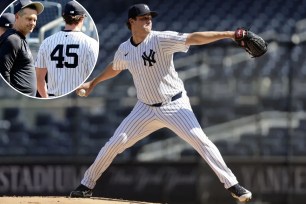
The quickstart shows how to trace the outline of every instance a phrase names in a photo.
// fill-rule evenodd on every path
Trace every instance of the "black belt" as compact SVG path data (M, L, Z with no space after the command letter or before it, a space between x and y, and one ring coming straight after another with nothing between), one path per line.
M48 96L56 96L53 94L48 94Z
M182 92L177 93L179 94L174 95L171 99L171 101L174 101L182 97ZM149 105L155 107L160 107L164 104L162 103L157 103L155 104Z

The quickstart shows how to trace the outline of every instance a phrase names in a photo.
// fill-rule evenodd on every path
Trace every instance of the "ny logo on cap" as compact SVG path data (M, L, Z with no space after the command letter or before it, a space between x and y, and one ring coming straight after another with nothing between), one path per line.
M144 5L144 7L146 10L150 10L148 6L146 5Z

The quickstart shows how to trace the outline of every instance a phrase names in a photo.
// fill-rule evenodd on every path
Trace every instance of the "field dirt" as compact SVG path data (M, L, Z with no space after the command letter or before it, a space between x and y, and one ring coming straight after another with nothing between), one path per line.
M119 200L115 199L103 198L99 197L85 198L80 198L60 197L45 197L33 196L29 197L25 196L7 197L3 196L5 197L0 197L0 204L153 204L151 203L135 201Z

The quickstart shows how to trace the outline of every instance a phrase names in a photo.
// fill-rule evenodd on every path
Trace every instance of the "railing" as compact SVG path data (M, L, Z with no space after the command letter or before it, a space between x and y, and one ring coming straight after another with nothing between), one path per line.
M306 112L297 112L291 114L291 122L292 123L288 124L288 112L270 111L272 112L264 112L254 115L235 120L221 124L210 127L204 129L204 131L211 141L216 142L214 141L223 140L238 141L243 133L252 133L256 134L259 130L258 127L260 127L260 133L262 136L266 136L270 128L274 127L295 128L299 125L299 121L302 119L306 119ZM159 141L157 141L143 146L140 151L137 158L140 161L150 161L162 159L180 159L180 154L183 150L192 148L190 145L176 137Z
M63 18L61 17L58 18L48 23L40 28L38 36L39 42L40 45L45 38L45 34L46 32L55 28L57 28L61 27L59 26L64 24Z

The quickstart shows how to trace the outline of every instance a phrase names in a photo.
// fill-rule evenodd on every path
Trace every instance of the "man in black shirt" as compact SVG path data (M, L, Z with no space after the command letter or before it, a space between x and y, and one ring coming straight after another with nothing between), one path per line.
M36 76L33 58L25 37L28 34L33 31L34 27L36 26L37 16L42 12L44 8L42 4L38 2L33 2L29 0L20 0L14 8L15 16L16 20L13 29L8 29L0 38L0 69L2 77L14 88L24 94L30 96L35 96L37 91Z

